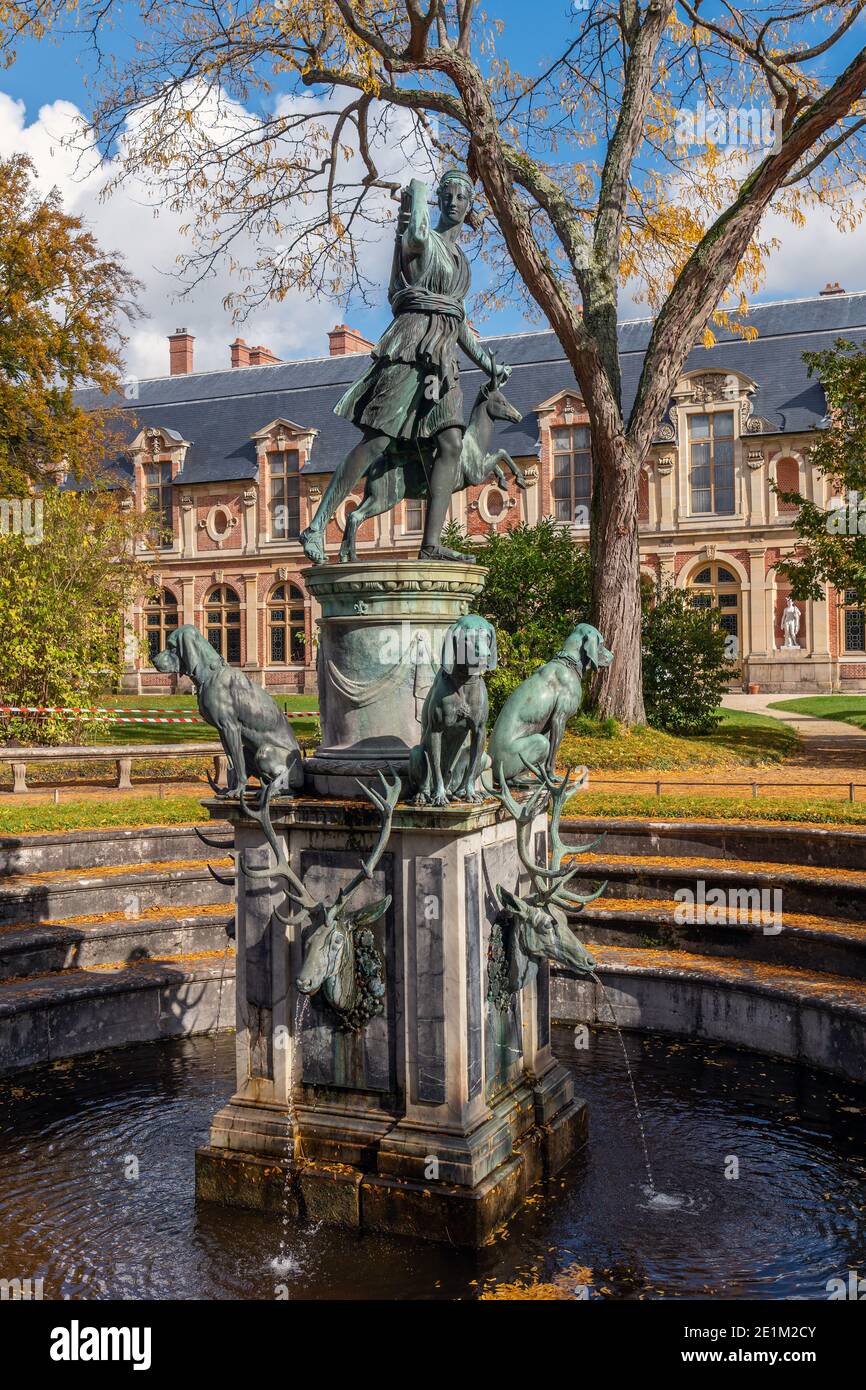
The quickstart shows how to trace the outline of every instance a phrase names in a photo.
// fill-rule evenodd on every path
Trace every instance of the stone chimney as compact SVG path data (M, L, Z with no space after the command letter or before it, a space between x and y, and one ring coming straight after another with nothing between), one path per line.
M170 375L188 374L193 371L193 352L194 336L188 333L186 328L178 328L174 334L169 335L170 357Z
M249 347L249 366L261 366L277 364L281 361L270 349L261 345Z
M230 344L231 362L231 368L249 367L250 363L250 351L244 339L238 337Z
M824 288L820 292L820 297L825 297L845 294L846 292L839 282L828 282Z
M344 324L338 324L328 335L330 356L340 356L358 353L368 353L374 345L357 331Z

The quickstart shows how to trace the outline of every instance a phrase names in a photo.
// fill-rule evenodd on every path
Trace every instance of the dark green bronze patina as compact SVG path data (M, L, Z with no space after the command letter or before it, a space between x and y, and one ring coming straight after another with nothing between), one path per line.
M582 697L582 683L588 672L596 671L610 664L612 656L599 632L589 624L579 624L566 640L558 653L517 687L505 701L492 731L489 752L495 780L513 785L531 785L533 780L528 768L542 766L551 777L555 771L557 753L568 721L580 708Z
M451 801L481 802L484 797L477 784L481 772L488 707L488 698L482 672L497 669L496 635L492 625L480 615L469 614L452 624L444 639L439 670L426 697L422 713L422 741L411 751L409 773L416 804L444 806Z
M441 534L451 494L459 485L464 425L464 405L459 379L457 346L499 386L508 378L510 367L498 367L467 324L464 300L470 286L470 268L459 239L472 202L472 182L464 172L452 169L442 177L437 192L440 216L435 229L430 223L426 183L414 178L402 195L389 291L393 320L373 350L371 365L340 399L334 412L355 424L364 435L334 474L312 522L301 538L306 555L317 564L325 563L324 531L336 508L374 464L394 448L417 451L422 466L429 469L429 496L421 558L467 561L465 556L441 546Z
M566 889L569 881L582 872L580 864L567 861L593 848L593 844L578 846L564 845L559 834L560 819L565 800L586 781L586 769L579 769L580 780L574 782L571 768L560 778L550 775L542 765L527 769L535 780L535 790L522 802L515 798L504 782L499 790L487 787L503 804L517 825L517 854L530 879L530 891L523 896L513 893L500 883L495 888L501 907L492 927L488 964L488 1000L503 1013L509 1007L512 997L536 976L538 965L548 960L579 975L591 975L596 965L568 923L566 911L575 912L604 893L606 882L590 895L580 895ZM533 823L550 801L550 866L538 864L529 842Z

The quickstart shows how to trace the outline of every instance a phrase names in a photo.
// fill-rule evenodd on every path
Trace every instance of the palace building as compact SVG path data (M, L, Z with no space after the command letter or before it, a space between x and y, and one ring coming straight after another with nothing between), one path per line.
M274 692L315 690L316 606L305 589L299 532L309 523L332 471L359 437L351 425L333 415L334 403L365 366L371 343L344 324L329 333L329 355L285 362L239 338L230 346L226 370L195 372L194 337L183 328L169 338L169 374L131 384L121 405L128 424L129 448L119 466L133 506L151 503L162 524L148 553L161 590L159 600L129 615L127 656L125 688L142 693L167 689L169 679L154 671L150 658L178 623L195 623L229 661ZM693 347L640 474L641 570L692 590L694 602L719 608L738 654L737 680L765 691L866 690L866 623L863 610L831 590L818 602L802 603L798 650L782 650L781 616L789 593L774 566L795 547L790 508L773 493L771 482L827 505L832 491L810 464L810 446L826 423L826 402L819 382L808 374L801 355L866 332L866 292L847 293L836 283L811 298L755 306L745 321L757 334L749 339L720 328L713 348ZM528 487L503 489L494 478L454 496L451 514L472 537L551 515L585 539L591 486L588 416L554 333L542 330L483 340L514 371L503 392L521 412L521 423L499 425L491 447L505 447L525 474ZM366 520L358 531L358 554L414 557L420 545L424 503L406 501L391 513ZM621 322L619 340L626 416L637 385L652 320ZM336 560L347 510L361 500L362 486L341 506L328 529L328 545ZM484 377L467 362L462 375L467 418Z

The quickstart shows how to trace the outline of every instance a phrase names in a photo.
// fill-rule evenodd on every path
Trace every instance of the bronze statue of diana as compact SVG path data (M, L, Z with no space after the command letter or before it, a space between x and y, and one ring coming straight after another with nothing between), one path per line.
M405 455L416 450L428 473L429 497L420 558L467 562L467 555L444 548L440 538L452 492L459 485L464 413L457 354L458 343L471 361L502 384L511 372L507 366L497 367L467 324L464 302L470 283L470 267L458 240L472 205L473 185L466 173L450 169L440 180L437 195L439 218L435 228L431 227L426 184L414 178L402 192L389 294L393 319L373 350L370 366L339 400L334 413L353 422L364 435L335 472L309 527L300 536L304 551L315 564L325 562L325 528L341 502L387 450Z

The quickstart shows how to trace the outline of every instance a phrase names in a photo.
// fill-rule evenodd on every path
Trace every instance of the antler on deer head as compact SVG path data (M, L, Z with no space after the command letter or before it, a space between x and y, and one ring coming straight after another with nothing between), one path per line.
M603 836L583 846L567 846L560 840L559 827L562 810L568 795L586 782L587 768L568 768L562 777L558 778L541 765L524 764L536 779L538 785L522 803L517 800L503 779L498 788L482 779L485 789L505 806L517 825L517 850L520 861L529 876L532 887L532 900L539 906L579 908L599 897L606 887L606 881L595 893L584 896L566 891L567 882L581 873L582 866L578 863L562 866L565 854L578 855L595 847ZM550 867L537 864L528 839L532 823L549 802L552 806L549 833L551 852Z
M246 803L242 792L240 799L241 806L249 816L260 824L267 840L273 850L277 861L275 867L251 868L244 864L244 872L252 879L277 879L285 885L287 896L298 904L300 911L288 916L284 915L278 908L274 909L276 917L286 925L294 924L306 914L322 913L323 905L309 893L302 881L295 873L278 841L270 819L269 808L269 797L265 796L260 811ZM380 833L376 846L349 884L340 891L331 911L342 909L348 899L362 883L371 879L390 835L393 811L399 799L402 783L395 773L390 784L380 772L383 794L359 781L358 783L365 795L380 812Z
M380 821L380 829L378 841L370 855L363 861L360 869L348 884L339 891L335 907L342 908L355 891L363 882L372 880L375 869L381 857L390 836L393 811L399 799L401 788L401 779L392 770L393 781L389 783L380 770L379 776L382 786L382 793L356 779L364 794L379 811Z

